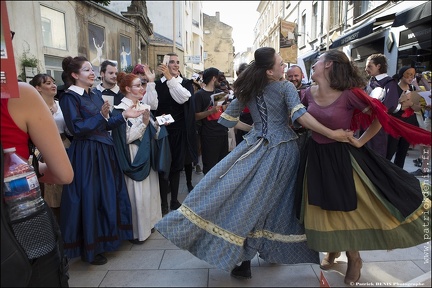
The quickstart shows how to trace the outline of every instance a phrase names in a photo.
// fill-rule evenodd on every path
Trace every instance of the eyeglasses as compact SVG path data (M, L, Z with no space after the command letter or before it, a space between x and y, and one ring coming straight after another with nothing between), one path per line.
M175 64L173 63L180 64L180 61L171 60L170 59L169 64Z
M140 84L136 84L131 86L132 87L138 88L142 88L145 84L143 85L141 82Z

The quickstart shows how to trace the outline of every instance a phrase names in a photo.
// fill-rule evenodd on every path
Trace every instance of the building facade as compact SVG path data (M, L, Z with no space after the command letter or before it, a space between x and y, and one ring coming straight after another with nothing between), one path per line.
M124 16L115 13L107 8L89 1L7 1L7 6L11 30L15 32L15 36L13 40L13 46L17 72L22 80L27 82L37 73L48 73L54 77L59 86L63 83L61 78L62 68L62 60L68 56L84 56L91 62L98 76L100 63L107 59L118 62L119 71L140 61L147 61L147 49L149 38L153 33L151 24L145 14L145 1L132 1L130 13ZM38 64L35 70L25 70L22 66L26 59L38 59ZM34 25L23 25L23 18L26 22ZM140 10L144 12L132 14Z
M191 78L193 73L201 71L204 69L203 53L204 54L202 1L146 1L148 9L149 16L154 26L154 31L157 32L151 39L150 44L150 65L156 67L162 62L164 54L173 52L178 55L181 63L181 74L187 78Z
M311 66L319 53L330 49L338 49L344 51L356 64L360 69L364 69L367 57L375 53L383 53L388 59L388 75L394 75L402 65L411 65L417 67L418 72L432 69L430 60L431 50L430 34L431 20L430 1L392 1L260 1L258 8L260 16L254 30L255 37L254 49L264 46L270 46L279 51L281 47L281 21L286 21L295 24L295 39L297 46L297 63L302 67L306 74L306 83L311 74Z
M229 82L232 82L234 75L234 49L232 35L232 27L220 21L220 12L216 12L216 16L211 16L204 13L203 15L204 33L204 52L205 50L204 65L205 68L214 67L222 71Z

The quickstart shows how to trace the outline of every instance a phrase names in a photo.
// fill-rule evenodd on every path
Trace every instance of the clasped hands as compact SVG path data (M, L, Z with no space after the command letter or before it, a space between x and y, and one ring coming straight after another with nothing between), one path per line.
M144 124L148 125L149 120L150 116L150 111L146 109L144 110L139 110L135 109L137 105L132 105L127 109L122 112L123 117L126 118L136 118L142 115L143 115L143 120ZM104 101L104 104L103 104L100 112L104 118L108 118L110 109L110 105L108 101Z
M347 129L346 130L342 129L336 129L338 130L333 130L332 135L333 133L332 139L337 141L339 142L343 142L348 143L355 147L359 148L363 146L363 144L355 137L354 136L354 131Z

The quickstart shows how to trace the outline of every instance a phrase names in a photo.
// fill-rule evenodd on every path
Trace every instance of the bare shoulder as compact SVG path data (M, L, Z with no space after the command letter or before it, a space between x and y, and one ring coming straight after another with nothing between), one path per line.
M10 99L8 105L8 109L11 116L17 126L21 128L24 132L28 132L28 123L36 117L40 116L40 111L44 109L49 110L42 97L34 87L27 83L23 82L18 82L19 93L19 97Z

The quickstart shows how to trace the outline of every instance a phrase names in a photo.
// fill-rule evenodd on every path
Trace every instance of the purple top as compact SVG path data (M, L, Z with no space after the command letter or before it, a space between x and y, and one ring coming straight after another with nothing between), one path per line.
M325 106L319 106L314 100L309 87L306 91L305 96L302 100L302 103L307 107L307 111L319 122L330 129L350 129L352 116L353 118L354 108L362 111L369 105L362 101L350 90L345 90L332 104ZM313 131L312 132L312 137L317 143L324 144L335 142L335 141Z

